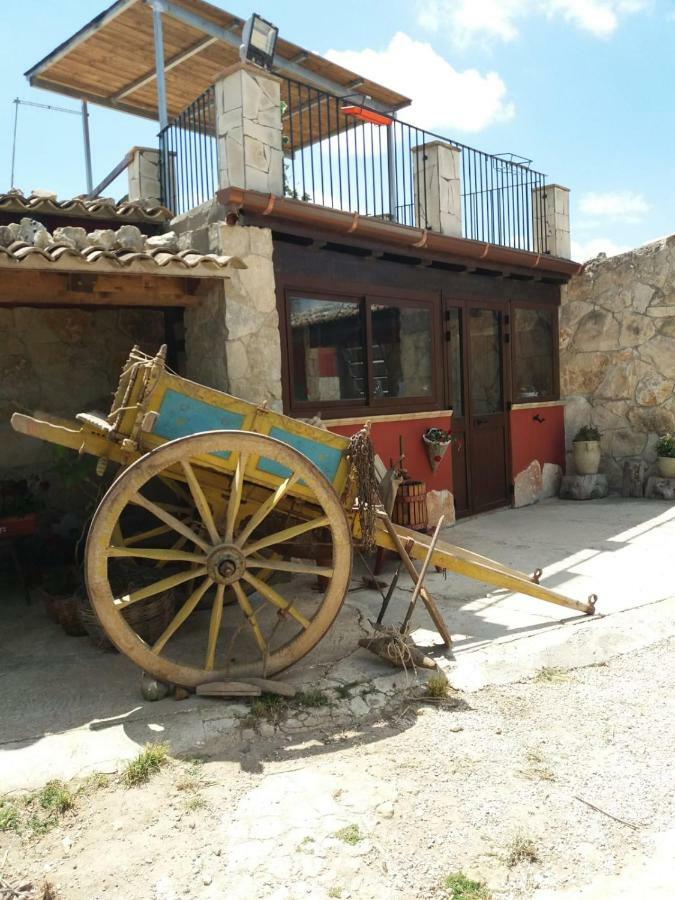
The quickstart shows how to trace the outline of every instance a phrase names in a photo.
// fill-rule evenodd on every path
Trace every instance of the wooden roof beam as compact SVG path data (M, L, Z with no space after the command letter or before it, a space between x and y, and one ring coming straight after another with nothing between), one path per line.
M207 48L217 42L217 38L210 36L199 41L174 56L165 62L164 69L165 73L170 71L176 67ZM132 82L116 93L111 96L111 102L115 103L154 81L156 77L156 72L154 68L144 75Z

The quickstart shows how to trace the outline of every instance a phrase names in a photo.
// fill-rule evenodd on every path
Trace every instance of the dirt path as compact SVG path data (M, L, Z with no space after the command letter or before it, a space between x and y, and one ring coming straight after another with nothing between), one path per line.
M566 899L574 897L674 896L664 874L671 868L675 811L675 685L672 678L674 642L665 642L635 654L614 659L607 664L568 672L544 671L534 680L460 696L451 709L411 701L387 720L359 723L353 732L327 734L318 729L296 738L242 740L211 746L203 764L169 763L144 786L126 789L113 778L108 786L89 786L55 828L40 836L0 831L0 866L6 881L50 879L62 900L216 900L257 900L261 898L439 898L451 896L440 884L457 870L487 883L489 891L467 897ZM632 894L620 893L631 877Z

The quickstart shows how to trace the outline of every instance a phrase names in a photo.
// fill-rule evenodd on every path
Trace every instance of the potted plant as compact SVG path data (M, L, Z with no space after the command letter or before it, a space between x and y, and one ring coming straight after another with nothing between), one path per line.
M452 437L448 431L439 427L429 427L424 431L422 436L427 452L432 471L436 471L438 466L445 455L452 440Z
M576 470L579 475L593 475L598 473L601 455L600 444L600 435L598 429L590 424L580 428L573 440L573 457Z
M667 433L659 437L656 446L656 450L658 458L658 465L659 473L662 478L675 478L675 436L669 433Z

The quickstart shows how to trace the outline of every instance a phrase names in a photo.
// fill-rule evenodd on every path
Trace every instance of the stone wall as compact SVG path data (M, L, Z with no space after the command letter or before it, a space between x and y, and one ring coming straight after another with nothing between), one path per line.
M31 413L38 410L69 418L82 411L98 409L108 412L122 366L134 343L153 355L165 340L164 317L162 310L131 309L89 310L58 308L45 309L18 307L12 309L0 307L0 478L11 476L19 471L41 473L54 461L54 450L49 444L14 433L10 425L10 416L16 411Z
M620 488L623 465L627 459L641 459L653 468L656 457L654 448L658 435L675 429L675 239L675 235L615 257L595 259L563 289L560 319L560 346L561 396L567 400L565 424L567 450L579 426L592 423L601 431L602 469L608 475L611 489Z
M256 403L267 402L272 409L282 410L281 348L272 257L273 249L271 230L264 228L224 224L225 212L216 201L212 201L173 221L171 226L180 236L180 241L201 251L238 256L247 264L247 269L231 270L230 277L211 291L196 308L185 310L186 376Z

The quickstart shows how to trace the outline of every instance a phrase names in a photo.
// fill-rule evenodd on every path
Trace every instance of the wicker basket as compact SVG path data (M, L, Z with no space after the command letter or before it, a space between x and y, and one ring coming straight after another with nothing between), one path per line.
M48 616L52 621L60 625L68 636L83 636L87 634L80 613L80 605L78 597L78 592L60 595L47 592L43 587L38 587L32 590L37 596L41 596Z
M130 605L122 614L134 632L147 643L152 644L157 640L167 627L174 615L176 603L176 594L174 589ZM91 640L99 649L112 651L116 649L108 637L90 603L86 590L82 588L78 593L79 613L84 627ZM157 579L156 571L139 570L130 573L123 586L126 591L137 589Z

